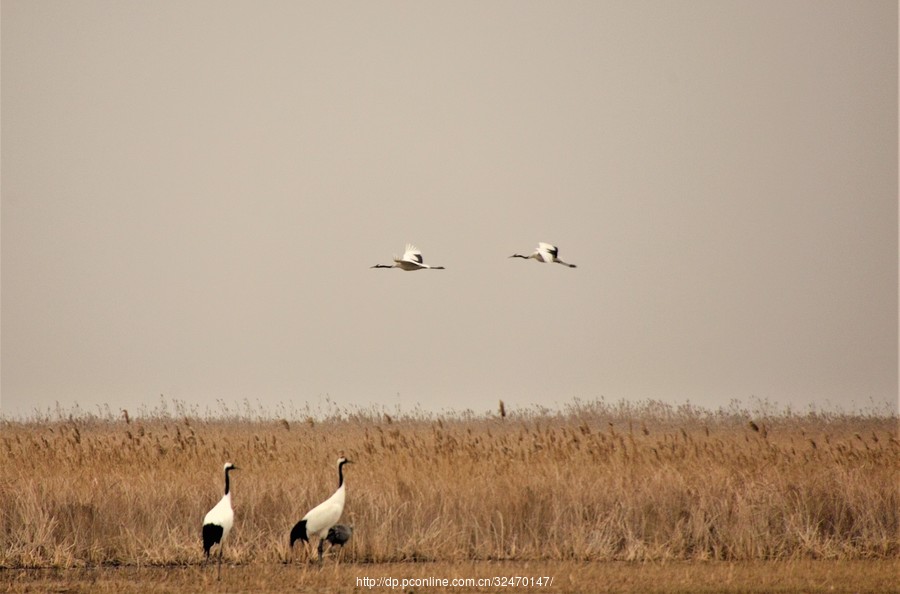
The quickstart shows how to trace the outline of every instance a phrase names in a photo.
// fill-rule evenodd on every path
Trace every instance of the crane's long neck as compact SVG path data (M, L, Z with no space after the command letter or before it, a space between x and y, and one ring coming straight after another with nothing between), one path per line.
M228 467L225 471L225 496L229 495L230 491L230 484L229 471L232 469Z
M339 483L338 488L340 489L343 485L344 481L343 476L343 465L347 462L345 461L344 461L338 464Z

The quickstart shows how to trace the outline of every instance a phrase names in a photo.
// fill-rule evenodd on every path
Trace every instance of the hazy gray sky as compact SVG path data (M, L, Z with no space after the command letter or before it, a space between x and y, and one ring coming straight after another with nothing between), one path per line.
M489 410L502 398L511 406L598 399L686 401L710 407L757 398L804 408L896 402L898 391L897 3L840 1L538 2L183 2L2 0L2 412L11 416L54 405L154 407L161 395L203 407L216 402L316 403ZM426 260L447 270L410 272L368 268L401 253L407 241L420 247ZM539 240L555 243L577 270L507 257L531 252Z

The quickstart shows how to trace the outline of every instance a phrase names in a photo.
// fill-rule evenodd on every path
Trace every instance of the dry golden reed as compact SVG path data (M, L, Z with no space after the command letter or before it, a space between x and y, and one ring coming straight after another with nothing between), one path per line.
M194 414L97 415L82 414L0 423L0 567L73 566L100 564L188 564L202 562L200 529L203 516L222 496L222 463L232 461L241 468L232 475L235 527L225 547L225 558L237 563L290 560L289 529L307 510L330 495L337 486L335 461L340 451L355 462L346 470L347 498L343 521L354 525L354 536L343 555L344 561L579 560L757 560L809 558L854 559L900 558L900 452L896 415L781 414L752 418L740 410L710 412L689 406L675 407L653 402L636 405L579 402L560 413L541 410L513 411L501 404L499 414L484 416L343 412L325 418L267 419L250 414L203 418ZM310 552L299 548L297 558L305 560Z

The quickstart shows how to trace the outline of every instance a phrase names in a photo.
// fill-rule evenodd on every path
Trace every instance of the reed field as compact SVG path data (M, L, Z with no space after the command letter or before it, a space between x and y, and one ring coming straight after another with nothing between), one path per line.
M203 562L200 529L204 514L223 496L223 463L230 460L240 468L231 475L236 524L225 545L226 574L258 567L307 572L314 547L288 549L288 533L295 522L337 488L336 459L341 452L354 463L345 467L347 501L342 521L356 528L346 550L329 554L321 571L354 566L353 576L382 567L414 567L518 564L542 570L584 566L598 576L624 564L686 566L841 563L858 568L860 584L868 577L894 575L900 560L900 450L897 414L751 413L736 406L715 411L652 402L634 403L577 402L559 411L498 409L493 414L389 414L382 411L332 411L325 415L237 413L202 415L181 406L142 413L48 414L0 424L0 575L56 575L98 568L168 568L201 572Z

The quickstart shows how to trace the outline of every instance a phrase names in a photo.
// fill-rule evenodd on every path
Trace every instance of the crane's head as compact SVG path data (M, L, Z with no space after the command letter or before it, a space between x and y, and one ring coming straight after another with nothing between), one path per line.
M337 463L339 467L340 467L346 464L352 463L352 461L346 458L342 455L338 458Z
M235 470L239 469L234 464L230 462L226 462L224 466L224 471L227 472L231 470Z

